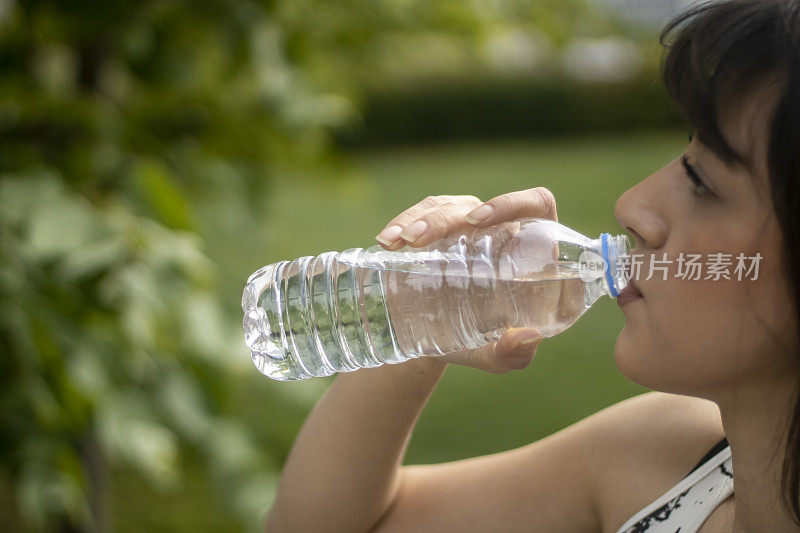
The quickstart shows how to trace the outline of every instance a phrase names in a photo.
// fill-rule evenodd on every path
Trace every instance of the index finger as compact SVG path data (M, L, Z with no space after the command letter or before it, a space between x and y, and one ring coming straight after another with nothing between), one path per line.
M503 222L529 217L546 218L557 221L556 201L552 193L544 187L536 187L530 189L515 191L498 196L489 200L466 215L466 220L477 227L488 227Z

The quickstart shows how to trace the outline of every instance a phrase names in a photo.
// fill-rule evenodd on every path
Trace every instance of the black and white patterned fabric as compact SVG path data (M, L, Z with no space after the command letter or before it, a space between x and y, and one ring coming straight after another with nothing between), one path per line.
M731 451L725 438L705 456L691 473L663 495L634 515L616 533L696 533L708 517L734 490Z

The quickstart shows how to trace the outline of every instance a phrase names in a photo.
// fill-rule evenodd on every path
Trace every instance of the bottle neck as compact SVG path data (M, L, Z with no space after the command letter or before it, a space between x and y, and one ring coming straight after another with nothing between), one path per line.
M628 285L627 271L627 265L629 258L630 245L626 236L622 235L613 236L605 232L594 242L596 251L601 257L603 261L603 275L605 292L612 298L617 298L622 290Z

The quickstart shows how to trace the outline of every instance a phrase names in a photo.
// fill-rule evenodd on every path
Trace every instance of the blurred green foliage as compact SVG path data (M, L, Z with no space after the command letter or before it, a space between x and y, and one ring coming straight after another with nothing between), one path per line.
M3 465L12 472L17 500L26 518L39 527L61 519L85 527L103 504L104 458L130 463L156 487L169 488L177 483L181 440L201 450L220 476L253 477L272 473L248 443L243 427L218 414L213 395L225 393L225 376L233 380L225 323L213 293L213 271L195 236L171 230L107 201L99 209L49 174L28 174L23 178L5 178L0 185L0 217L2 232L2 303L3 354L2 420ZM261 479L261 489L267 493L272 479Z
M350 166L334 141L371 123L361 115L375 87L393 85L405 73L445 68L462 73L484 68L480 44L510 25L539 34L558 48L577 35L600 35L621 29L579 0L506 0L495 2L392 0L377 2L170 0L0 1L0 353L0 519L12 529L75 530L129 529L255 529L270 501L281 465L303 417L328 382L280 385L262 380L249 363L243 346L237 297L248 274L267 262L356 245L373 235L391 215L429 194L455 193L452 181L431 182L443 169L405 166L412 159L394 153L369 172L377 182ZM474 174L457 178L464 194L500 194L500 189L484 190L487 176ZM434 443L441 435L429 439L412 457L438 457ZM462 453L479 453L498 443L477 440ZM520 188L544 183L494 180L495 186ZM328 223L333 203L346 222L338 228ZM662 153L659 140L642 154ZM394 182L384 202L381 183ZM599 401L620 397L619 387ZM523 165L542 163L538 154Z
M242 524L257 525L273 489L279 465L258 449L245 422L223 406L247 364L240 352L239 318L224 305L219 288L219 271L204 249L197 209L219 194L242 213L232 231L247 229L258 209L249 199L263 197L272 177L282 167L318 164L326 155L325 131L339 119L339 101L314 88L304 76L302 60L288 56L284 26L278 24L275 6L250 2L21 2L3 5L0 33L0 201L3 385L0 395L0 460L22 522L32 528L102 530L108 525L108 464L129 466L159 491L181 488L184 454L195 453Z

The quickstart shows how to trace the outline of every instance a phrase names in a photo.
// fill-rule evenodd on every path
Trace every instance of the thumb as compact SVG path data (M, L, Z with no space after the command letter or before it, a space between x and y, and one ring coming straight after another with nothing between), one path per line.
M508 328L497 342L472 350L470 354L471 366L493 373L504 373L525 368L530 364L542 339L541 332L533 328Z

